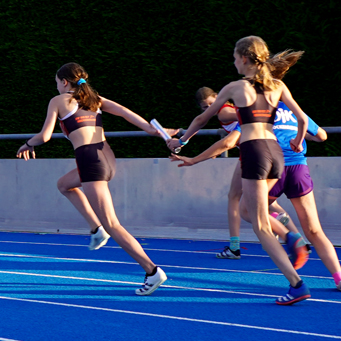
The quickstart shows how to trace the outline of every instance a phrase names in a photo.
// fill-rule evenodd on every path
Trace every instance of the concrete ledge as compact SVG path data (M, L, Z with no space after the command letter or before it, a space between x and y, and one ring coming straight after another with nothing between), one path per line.
M178 168L176 163L172 163L167 159L118 159L116 176L109 184L118 217L123 225L136 237L146 237L225 240L229 239L227 224L227 197L233 172L238 160L234 158L219 158L190 167ZM58 191L56 185L58 178L75 167L75 161L71 159L38 159L26 162L22 160L0 160L0 182L2 193L0 200L0 231L17 231L41 233L88 234L89 229L86 222L69 202ZM341 158L335 157L326 158L318 157L308 159L312 177L314 181L314 192L321 223L327 235L335 245L341 245L341 223L339 219L341 204L341 178L338 173L341 168ZM257 241L250 225L243 222L241 228L241 239L245 241ZM296 214L290 202L282 196L279 202L288 212L299 227Z

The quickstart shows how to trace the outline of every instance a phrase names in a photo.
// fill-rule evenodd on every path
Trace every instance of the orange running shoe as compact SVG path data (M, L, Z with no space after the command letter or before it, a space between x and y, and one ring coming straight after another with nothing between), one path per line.
M288 252L290 256L290 260L296 270L297 270L303 267L308 260L309 256L309 254L306 247L306 244L303 239L301 235L298 233L289 232L287 235L287 246Z

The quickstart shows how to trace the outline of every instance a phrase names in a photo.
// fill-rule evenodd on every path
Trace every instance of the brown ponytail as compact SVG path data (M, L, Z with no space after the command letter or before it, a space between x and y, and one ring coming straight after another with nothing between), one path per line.
M68 81L71 85L74 90L72 97L78 101L79 107L84 110L96 111L99 107L101 102L100 98L95 90L89 85L87 80L88 76L87 72L79 64L75 63L67 63L62 66L57 72L57 76L60 80L64 79Z

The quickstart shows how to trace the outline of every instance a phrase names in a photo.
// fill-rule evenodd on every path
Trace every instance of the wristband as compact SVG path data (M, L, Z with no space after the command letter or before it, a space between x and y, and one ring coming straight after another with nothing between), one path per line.
M25 143L28 147L32 148L33 146L28 143L28 141L27 139Z
M180 137L179 142L181 146L185 146L189 141L190 140L185 141L185 142L181 140L181 139Z

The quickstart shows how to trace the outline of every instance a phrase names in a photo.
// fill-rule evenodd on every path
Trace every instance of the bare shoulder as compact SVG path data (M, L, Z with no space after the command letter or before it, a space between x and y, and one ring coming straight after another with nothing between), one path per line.
M274 81L277 87L277 89L282 90L285 88L286 88L286 86L284 82L282 80L274 79Z
M55 103L61 103L70 102L70 99L72 99L72 96L70 94L66 93L65 94L61 94L54 97L50 100L50 102Z
M54 97L50 100L49 106L49 110L51 110L58 113L60 117L64 116L74 109L77 104L77 100L73 99L71 95L66 93L67 94L61 94Z
M225 86L227 87L242 87L246 86L250 84L248 81L244 79L240 79L240 80L230 82L230 83Z
M248 82L242 79L241 80L233 81L224 86L219 93L220 94L232 94L241 89L244 89L247 85L248 87Z
M58 96L54 96L50 101L50 103L58 103L56 102L60 101L60 99L61 95L56 95Z
M290 91L284 82L280 80L277 80L277 83L278 85L276 90L280 92L280 93L285 96L291 93L290 92Z

